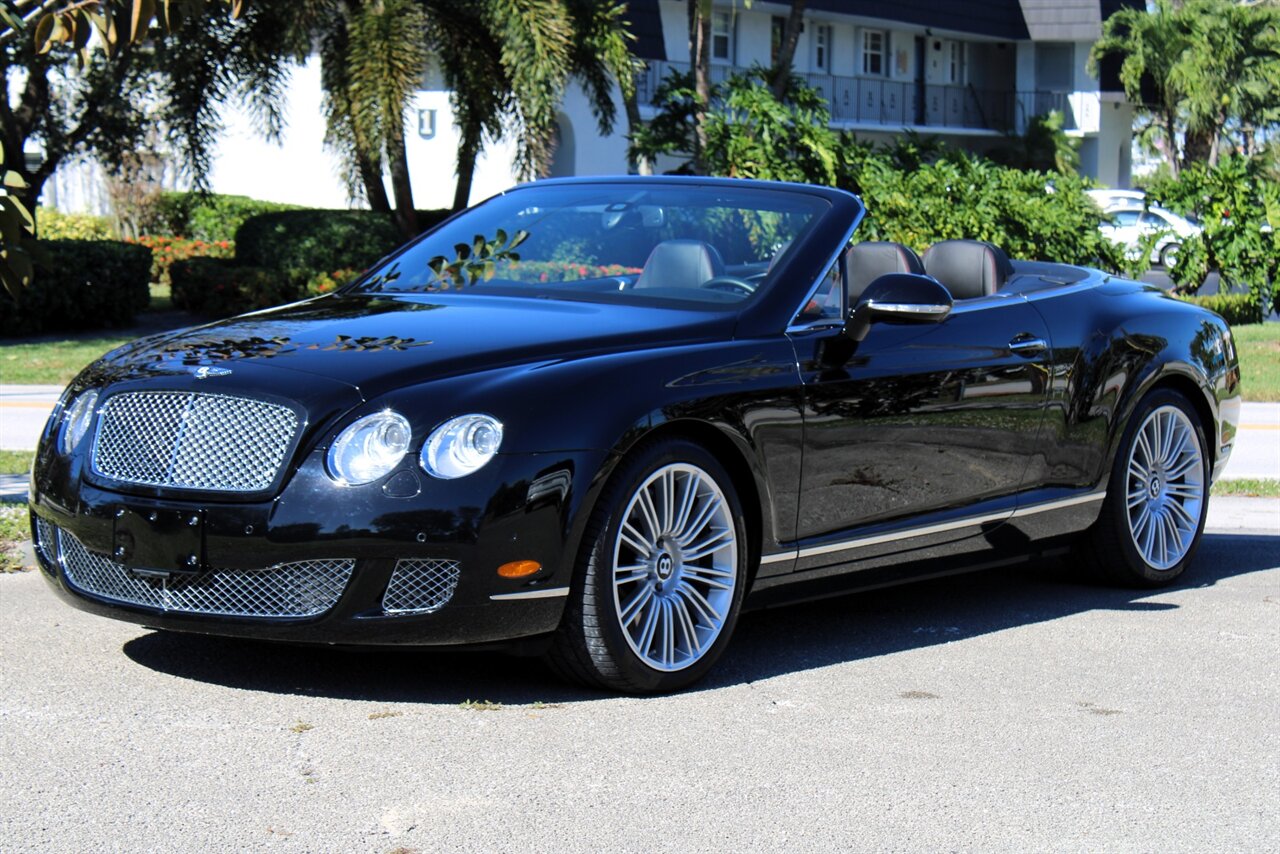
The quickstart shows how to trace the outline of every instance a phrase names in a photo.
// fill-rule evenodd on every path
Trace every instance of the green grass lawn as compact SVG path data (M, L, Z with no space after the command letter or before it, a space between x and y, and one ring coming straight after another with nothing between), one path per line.
M65 385L85 366L106 352L133 339L131 335L117 335L30 342L0 344L0 382L8 384L44 384Z
M0 475L26 474L30 472L34 455L34 451L18 451L0 450Z
M1275 498L1280 497L1280 480L1264 478L1244 478L1240 479L1220 480L1213 486L1211 494L1217 496L1257 497Z
M1232 328L1241 366L1243 392L1244 400L1280 402L1280 323L1264 323L1237 326Z

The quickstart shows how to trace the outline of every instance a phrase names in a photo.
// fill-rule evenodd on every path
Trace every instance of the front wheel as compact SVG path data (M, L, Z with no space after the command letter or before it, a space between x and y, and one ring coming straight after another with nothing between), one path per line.
M1085 546L1086 557L1105 578L1124 585L1154 587L1171 583L1186 570L1198 545L1208 511L1209 465L1204 429L1194 409L1183 395L1168 389L1157 389L1142 399L1121 442L1101 516L1087 535Z
M1162 248L1160 252L1159 259L1161 266L1170 271L1177 263L1179 253L1181 247L1179 243L1171 243Z
M744 593L748 555L741 509L729 475L716 459L699 446L684 440L668 440L651 445L632 455L611 478L590 520L563 623L547 658L555 671L577 681L631 693L669 692L690 684L707 672L726 647L739 614Z

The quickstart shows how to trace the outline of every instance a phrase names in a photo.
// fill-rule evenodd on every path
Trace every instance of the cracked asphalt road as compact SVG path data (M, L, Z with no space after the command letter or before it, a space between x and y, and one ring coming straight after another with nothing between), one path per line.
M76 612L54 599L36 572L0 577L0 798L0 850L595 851L818 849L895 850L1277 850L1280 839L1280 536L1235 532L1208 534L1186 584L1156 593L1100 589L1072 582L1066 566L994 571L747 615L724 661L699 689L666 698L619 698L564 687L533 660L478 654L341 652L158 633Z

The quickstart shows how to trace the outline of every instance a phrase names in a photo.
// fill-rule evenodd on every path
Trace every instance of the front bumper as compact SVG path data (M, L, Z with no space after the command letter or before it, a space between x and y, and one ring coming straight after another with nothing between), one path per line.
M492 645L551 633L561 620L576 552L572 531L600 456L593 452L501 456L474 476L450 482L434 481L406 464L383 482L356 488L333 485L313 459L300 467L276 499L253 503L134 494L102 488L82 476L75 459L38 461L31 510L38 562L58 596L83 611L162 629L305 643L437 646ZM514 560L537 560L542 570L519 580L499 577L496 567ZM315 567L325 575L312 591L280 590L280 584L313 578ZM138 555L171 555L161 566L140 565ZM197 567L185 567L181 555L198 553ZM416 488L406 488L405 477L416 479ZM402 474L394 490L384 487Z

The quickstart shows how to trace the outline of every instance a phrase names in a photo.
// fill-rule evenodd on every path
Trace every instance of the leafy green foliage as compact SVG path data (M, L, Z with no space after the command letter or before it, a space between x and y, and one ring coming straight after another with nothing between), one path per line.
M1260 304L1250 294L1218 294L1202 296L1185 296L1181 298L1217 313L1232 326L1262 323L1264 318Z
M127 325L136 313L148 307L152 254L147 248L113 241L76 241L40 241L40 247L48 257L48 266L41 265L40 274L17 294L0 294L0 335L32 334L48 330L96 328Z
M236 263L282 271L292 279L304 282L319 272L343 269L365 269L404 242L389 214L370 211L340 210L293 210L266 214L250 218L238 230L236 240ZM419 211L418 217L421 228L431 227L448 215L448 211Z
M1010 134L1004 143L992 150L990 157L996 162L1017 168L1065 174L1075 174L1079 166L1079 141L1067 135L1064 129L1064 115L1057 110L1031 118L1024 134Z
M33 274L34 221L28 207L13 192L27 189L28 184L18 172L6 169L6 149L0 145L0 172L3 176L3 185L0 189L0 284L11 297L16 297L24 286L28 284Z
M1214 166L1203 163L1193 164L1175 177L1164 173L1148 185L1148 193L1174 211L1199 218L1204 226L1202 234L1184 241L1177 264L1170 272L1180 291L1195 293L1211 270L1218 270L1226 285L1246 285L1259 310L1276 299L1280 280L1280 187L1266 176L1267 165L1262 158L1227 155Z
M302 210L300 206L261 200L239 195L163 192L146 212L140 224L145 234L179 236L207 242L234 241L237 230L249 218L263 214L291 210Z
M455 258L449 259L442 255L433 257L426 263L436 278L431 287L446 290L452 287L459 288L482 281L489 281L495 276L499 264L519 265L520 257L514 250L529 237L528 231L518 231L509 237L505 231L499 229L492 241L477 233L471 245L460 243L455 246Z
M43 239L54 240L110 240L116 238L109 218L90 214L66 214L54 208L40 207L37 214L39 236Z
M278 271L259 267L239 265L228 259L201 257L176 261L171 268L173 305L177 308L207 317L226 317L295 300L303 296L303 288Z
M1280 7L1273 2L1241 3L1231 0L1154 0L1149 11L1133 7L1121 8L1104 22L1102 37L1095 43L1090 56L1091 70L1096 72L1104 60L1120 61L1120 79L1129 98L1140 105L1151 123L1139 137L1155 139L1155 146L1177 169L1198 161L1216 162L1223 141L1246 152L1256 150L1280 124Z

